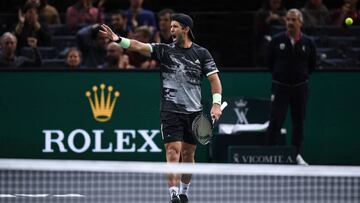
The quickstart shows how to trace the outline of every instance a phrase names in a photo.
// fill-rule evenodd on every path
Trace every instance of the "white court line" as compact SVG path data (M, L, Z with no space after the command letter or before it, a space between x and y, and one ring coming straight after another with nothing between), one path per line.
M15 195L7 194L0 194L0 198L12 198L17 197Z
M85 195L77 194L61 194L57 195L51 195L54 197L85 197Z
M53 194L55 195L47 194L0 194L0 198L10 198L23 197L38 198L55 197L60 197L64 198L71 197L85 197L85 195L79 194Z
M15 196L20 197L36 197L34 198L39 197L46 197L50 195L48 194L15 194Z

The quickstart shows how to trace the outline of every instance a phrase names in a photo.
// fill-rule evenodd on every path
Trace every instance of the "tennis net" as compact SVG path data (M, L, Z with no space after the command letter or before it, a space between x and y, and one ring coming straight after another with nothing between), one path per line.
M360 203L360 167L350 166L307 166L285 165L253 165L231 164L208 164L204 163L192 164L174 164L143 162L91 161L59 160L7 159L0 159L0 203L57 203L61 202L74 203L152 203L170 202L166 181L165 174L170 172L179 173L194 173L189 192L189 202L204 203L290 203L312 203Z

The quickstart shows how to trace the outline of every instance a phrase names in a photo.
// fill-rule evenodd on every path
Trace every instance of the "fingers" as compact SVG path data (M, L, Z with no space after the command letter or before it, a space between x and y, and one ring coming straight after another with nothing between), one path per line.
M213 122L217 120L216 116L213 114L212 113L211 118Z
M101 30L103 30L105 34L106 32L107 36L108 34L111 39L111 35L114 35L114 33L109 26L108 26L104 24L102 24L101 27L100 31Z
M99 27L101 28L100 31L107 31L106 27L104 26L107 26L103 24Z
M99 35L103 37L107 38L111 40L111 38L107 32L105 31L99 30Z
M24 23L25 19L24 15L23 14L21 9L19 9L18 12L18 20L22 23Z
M211 114L211 117L213 121L215 121L219 120L220 116L220 114Z
M108 32L111 31L110 27L104 24L102 24L101 27L102 29L108 31Z
M108 37L106 38L111 38L110 35L111 37L111 32L108 30L110 29L107 25L103 24L99 27L102 29L99 29L99 33L103 36Z
M212 109L211 110L210 114L213 121L215 121L219 120L220 117L222 113L221 109L219 105L214 105Z
M99 30L99 33L105 36L106 35L107 37L107 32L102 30Z

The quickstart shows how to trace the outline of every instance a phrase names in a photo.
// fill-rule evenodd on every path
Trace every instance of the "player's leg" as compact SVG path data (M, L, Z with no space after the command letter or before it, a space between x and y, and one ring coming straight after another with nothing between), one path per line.
M183 164L184 163L194 163L195 161L195 156L196 146L197 142L193 134L192 129L192 123L195 117L199 115L202 112L196 112L185 116L184 119L184 129L185 129L181 151L181 156ZM183 203L187 203L188 201L188 194L190 183L192 176L192 174L183 174L181 175L180 186L180 194L181 202Z
M196 145L183 142L182 145L181 152L182 162L185 163L194 163L195 161L195 157ZM182 203L186 203L188 200L187 195L188 197L188 192L192 175L193 174L183 174L181 175L180 186L180 197L182 201Z
M304 126L305 118L306 106L308 94L308 86L309 85L305 84L294 88L290 103L291 103L290 108L291 115L292 119L292 145L296 146L298 157L297 155L297 160L298 164L307 165L307 163L303 160L302 155L303 150L304 134Z
M166 158L168 163L178 163L180 158L181 144L180 140L175 142L166 143L165 145L166 153ZM179 182L179 174L172 173L168 173L167 176L168 186L171 198L178 195L179 194L179 190L178 186Z
M273 83L272 87L271 104L270 119L269 126L267 130L266 139L266 143L269 145L275 145L279 144L279 142L281 135L281 129L286 117L287 111L289 104L289 87L276 84Z
M163 141L165 146L166 154L166 159L168 163L178 163L180 159L181 147L181 143L183 140L183 126L181 123L181 115L176 113L170 112L161 112L161 129ZM179 174L170 173L172 174L167 174L167 178L169 191L171 200L169 202L180 203L179 190L178 186L180 179Z

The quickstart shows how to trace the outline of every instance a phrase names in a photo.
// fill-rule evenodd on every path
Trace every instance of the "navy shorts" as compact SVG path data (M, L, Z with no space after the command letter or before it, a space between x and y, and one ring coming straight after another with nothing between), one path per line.
M190 144L196 145L198 143L197 142L193 135L192 128L192 123L195 117L201 113L202 112L196 112L188 114L163 111L162 111L160 116L161 122L161 128L162 138L164 143L168 143L177 141L181 141Z

